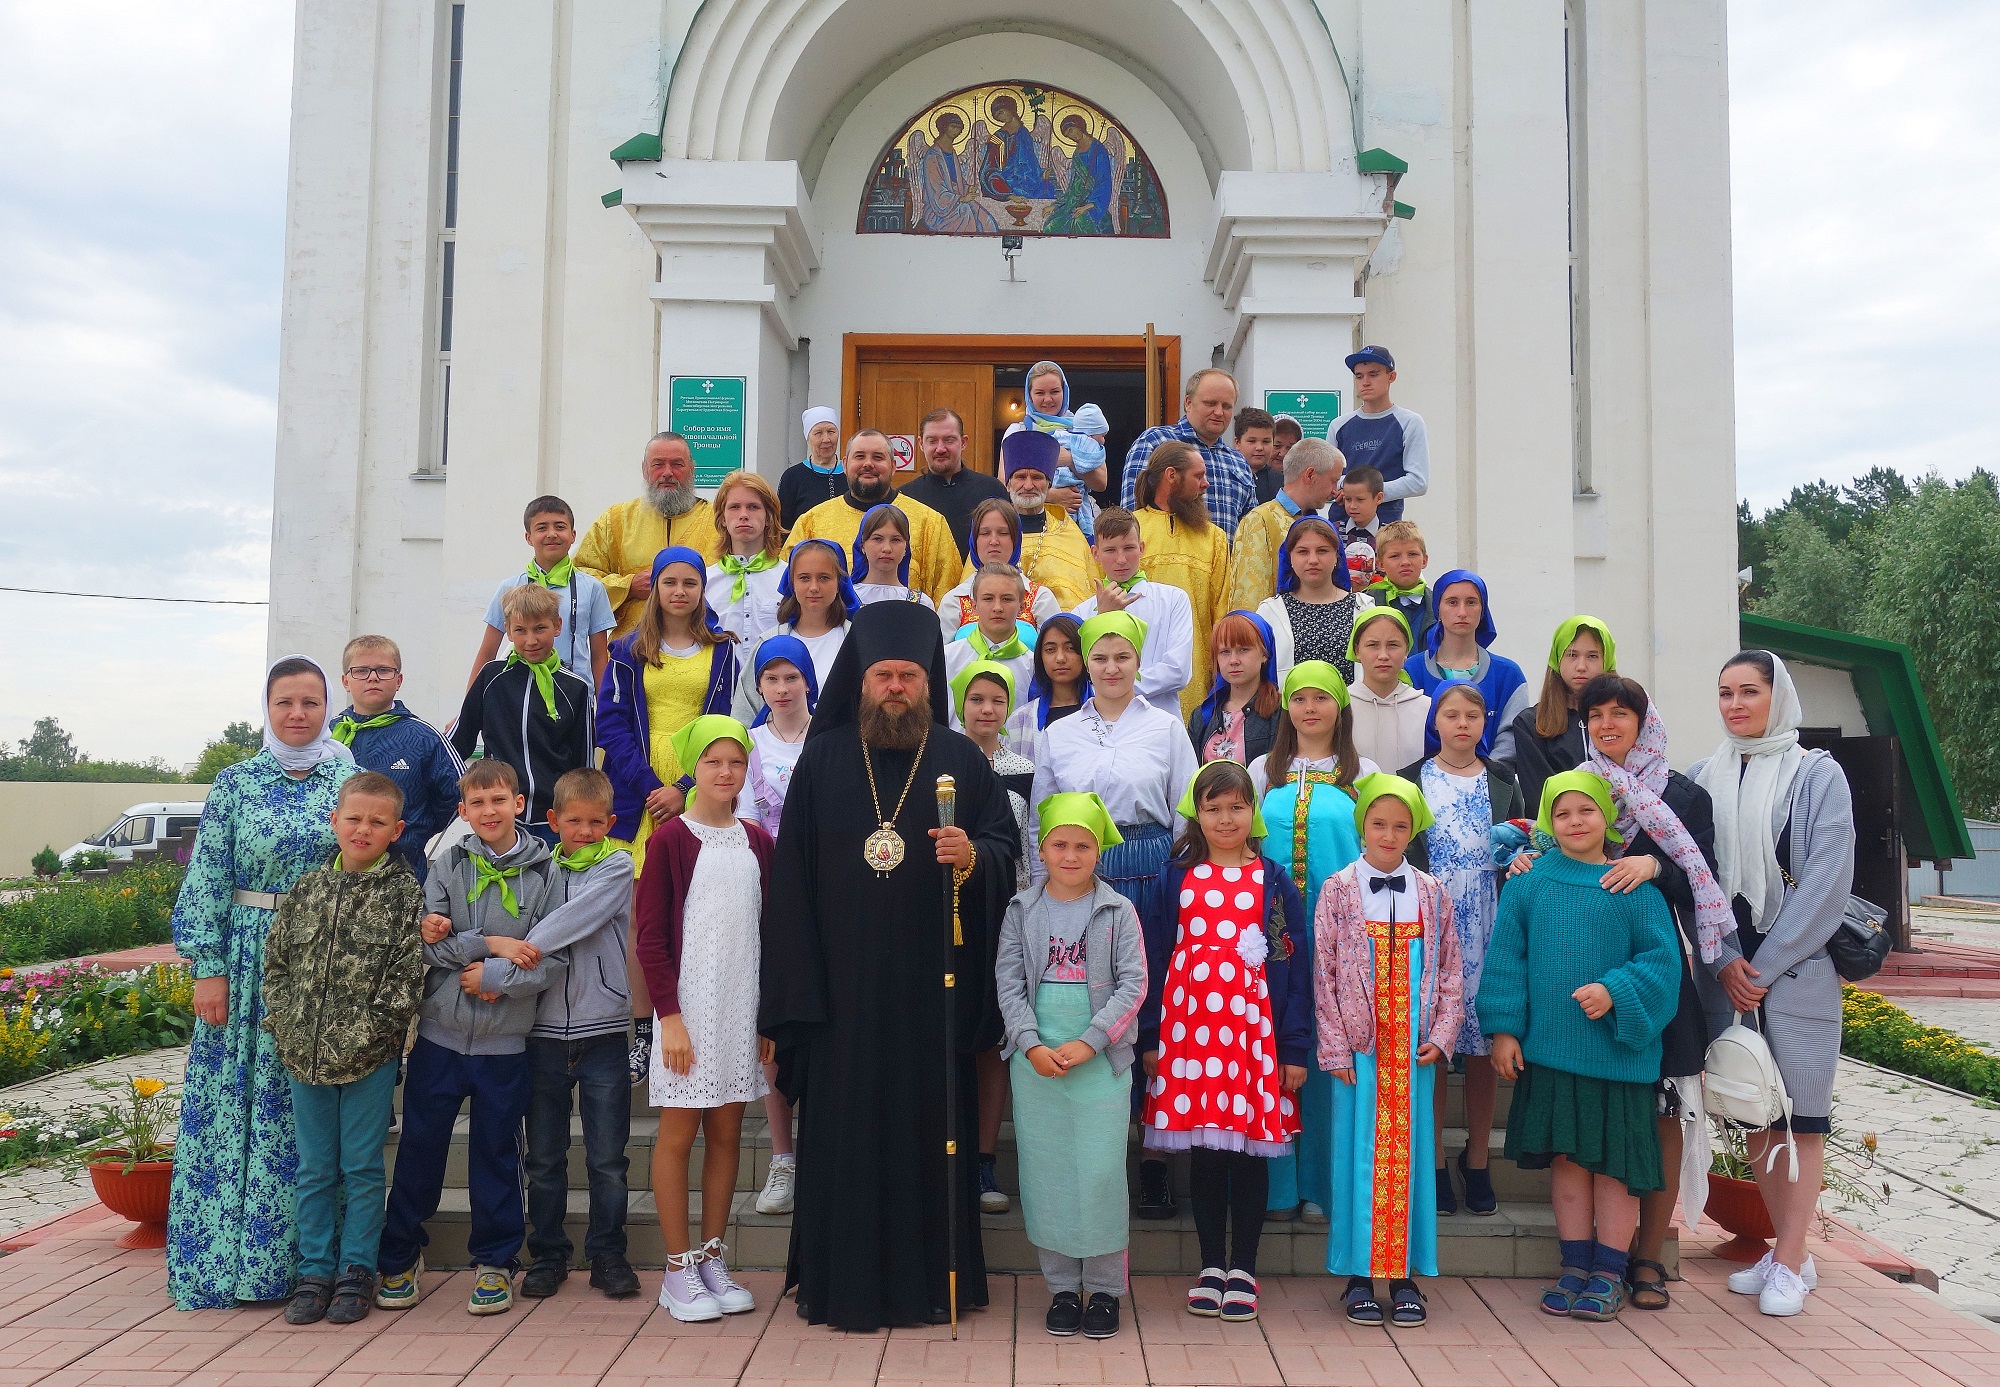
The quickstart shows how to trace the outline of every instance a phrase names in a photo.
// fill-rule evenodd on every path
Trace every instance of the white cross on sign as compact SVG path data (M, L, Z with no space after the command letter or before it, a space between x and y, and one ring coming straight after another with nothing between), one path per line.
M714 388L713 381L705 380L702 387L705 393L711 393Z

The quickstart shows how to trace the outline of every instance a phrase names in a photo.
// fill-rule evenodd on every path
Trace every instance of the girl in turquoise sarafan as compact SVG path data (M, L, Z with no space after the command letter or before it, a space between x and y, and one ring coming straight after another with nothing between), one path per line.
M308 869L324 865L336 847L331 823L340 785L355 769L350 752L328 735L328 685L323 670L307 656L290 656L272 665L266 679L266 726L259 754L218 774L206 802L195 846L172 917L173 942L192 967L196 1019L186 1068L168 1219L168 1287L178 1309L223 1308L290 1295L298 1261L293 1191L298 1162L289 1080L277 1057L274 1038L262 1028L263 947L280 899Z
M1593 1320L1612 1320L1622 1307L1629 1248L1639 1217L1639 1197L1664 1187L1655 1116L1662 1033L1678 1008L1680 940L1666 899L1650 881L1625 894L1602 889L1608 842L1621 842L1608 781L1579 769L1556 774L1545 782L1537 828L1559 847L1505 886L1475 1003L1483 1028L1492 1038L1492 1065L1498 1077L1516 1080L1503 1155L1525 1169L1552 1169L1552 1198L1561 1252L1562 1276L1542 1293L1541 1308L1547 1314Z

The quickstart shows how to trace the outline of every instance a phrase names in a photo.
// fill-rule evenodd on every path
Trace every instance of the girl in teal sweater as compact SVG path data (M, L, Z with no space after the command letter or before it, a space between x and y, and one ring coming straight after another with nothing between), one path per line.
M1492 1063L1499 1077L1516 1079L1504 1155L1526 1169L1552 1169L1552 1198L1562 1254L1562 1277L1543 1293L1541 1308L1551 1315L1609 1321L1623 1306L1623 1280L1642 1195L1664 1187L1655 1116L1661 1034L1677 1010L1680 946L1667 901L1650 882L1624 895L1601 889L1606 840L1618 841L1609 784L1596 774L1578 770L1552 776L1544 784L1537 826L1561 851L1545 854L1504 888L1475 1006L1484 1031L1492 1037Z

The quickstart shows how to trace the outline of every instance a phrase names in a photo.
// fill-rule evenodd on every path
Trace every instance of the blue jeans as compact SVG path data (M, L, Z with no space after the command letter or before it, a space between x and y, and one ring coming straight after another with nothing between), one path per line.
M363 1078L344 1085L313 1085L290 1079L299 1158L295 1198L301 1276L332 1278L352 1266L374 1269L384 1225L385 1176L383 1150L392 1112L397 1063L393 1058ZM344 1218L340 1205L344 1185Z
M383 1275L399 1274L413 1267L428 1239L423 1225L438 1209L455 1122L462 1103L469 1099L468 1184L471 1224L468 1250L475 1264L516 1269L524 1234L521 1130L532 1090L527 1054L461 1055L420 1036L408 1058L404 1090L403 1126L377 1264Z
M531 1260L571 1263L574 1248L564 1226L568 1188L567 1166L572 1089L578 1089L589 1183L589 1221L584 1244L585 1257L625 1256L631 1095L627 1063L627 1036L622 1032L573 1041L530 1037L526 1045L533 1080L528 1119L528 1249Z

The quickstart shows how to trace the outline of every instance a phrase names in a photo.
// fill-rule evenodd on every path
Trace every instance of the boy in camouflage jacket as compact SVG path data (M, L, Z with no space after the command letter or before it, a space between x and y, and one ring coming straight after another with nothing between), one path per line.
M368 1314L385 1208L384 1146L403 1044L422 997L422 889L403 856L388 851L403 830L401 790L386 775L363 771L343 782L332 817L339 850L327 865L305 874L281 903L264 948L263 1027L274 1036L279 1059L290 1077L299 1156L295 1201L300 1254L299 1281L284 1315L289 1323L354 1322ZM346 1192L345 1219L338 1215L342 1182Z

